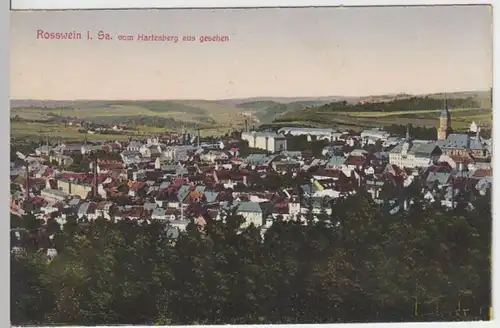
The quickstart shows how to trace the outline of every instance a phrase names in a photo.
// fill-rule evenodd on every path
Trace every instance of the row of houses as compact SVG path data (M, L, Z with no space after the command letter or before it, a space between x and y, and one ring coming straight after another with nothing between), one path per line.
M143 141L113 142L74 145L66 144L51 148L47 155L39 149L23 161L23 165L28 165L29 178L26 177L26 168L12 163L11 168L11 182L19 187L11 196L11 211L18 213L29 203L40 219L54 218L62 224L71 216L91 221L100 217L110 219L159 220L181 231L193 220L202 223L209 219L224 220L226 211L233 210L244 218L243 227L253 224L265 230L276 218L305 220L306 214L313 211L316 221L321 214L332 215L328 202L365 190L377 201L390 204L391 213L405 208L409 201L402 191L417 180L423 182L422 194L430 201L437 201L446 206L453 206L453 199L468 188L479 195L484 194L491 188L491 142L481 139L478 134L449 134L446 138L436 141L413 140L407 132L406 138L394 137L379 129L371 129L355 135L327 130L301 130L285 128L276 133L262 132L244 132L241 136L251 147L265 149L267 153L254 153L241 158L236 144L241 141L228 138L207 144L170 144L153 137ZM287 151L287 134L298 135L303 132L320 137L329 137L330 144L315 158L310 151ZM67 172L61 161L68 163L76 156L86 155L97 151L105 157L91 161L87 172ZM106 153L114 153L113 160L106 157ZM386 189L396 192L387 196ZM379 147L370 147L375 142ZM276 180L277 185L268 182Z

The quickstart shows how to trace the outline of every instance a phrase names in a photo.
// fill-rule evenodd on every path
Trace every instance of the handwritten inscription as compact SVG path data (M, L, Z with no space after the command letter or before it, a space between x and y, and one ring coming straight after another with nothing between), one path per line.
M46 31L40 29L36 31L36 38L39 40L82 40L89 41L93 40L98 41L110 41L114 40L119 41L154 42L167 42L172 43L187 42L212 43L229 42L230 40L229 36L216 34L217 35L174 35L159 33L148 33L126 34L115 34L100 30L96 32L87 31L83 32L71 31L58 32L50 31Z

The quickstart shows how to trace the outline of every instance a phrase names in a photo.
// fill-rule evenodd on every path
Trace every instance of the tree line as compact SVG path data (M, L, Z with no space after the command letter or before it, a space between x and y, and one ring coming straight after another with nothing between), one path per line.
M420 140L437 140L437 130L435 127L415 126L412 125L410 128L410 134L412 138ZM408 125L401 125L393 124L384 127L384 130L388 132L392 135L400 136L401 137L405 137L406 133L408 129Z
M412 138L422 140L436 140L437 136L437 130L435 127L415 126L411 125L410 128L410 134ZM393 124L384 127L384 130L392 134L397 136L404 137L408 128L408 125L401 125ZM480 136L487 139L491 138L491 129L481 129L480 132ZM464 133L463 131L459 131L455 133ZM470 132L468 133L475 134Z
M446 210L438 205L427 204L420 194L418 182L409 192L415 200L408 210L390 216L383 206L374 203L369 195L361 190L356 195L330 203L334 215L321 214L314 222L308 215L309 225L278 217L270 228L263 233L254 226L241 230L242 217L231 211L224 213L225 223L206 218L207 224L202 230L192 223L174 240L163 223L153 222L147 224L129 220L114 222L103 219L82 223L72 217L61 231L52 222L43 227L31 217L11 221L12 227L23 227L32 232L49 230L54 236L51 242L59 254L49 261L36 244L29 244L25 255L11 256L11 320L14 325L64 324L68 325L153 324L278 324L355 322L487 320L491 293L491 195L474 198L472 211L461 203L453 210Z
M351 104L346 101L338 101L316 107L315 110L322 112L329 111L335 111L344 112L355 111L368 112L372 111L381 112L407 111L412 110L414 111L439 109L443 108L445 104L443 99L439 99L426 96L427 97L412 97L400 99L395 99L388 101L362 102L354 104ZM471 97L466 98L455 98L447 99L446 103L449 108L479 108L480 104Z

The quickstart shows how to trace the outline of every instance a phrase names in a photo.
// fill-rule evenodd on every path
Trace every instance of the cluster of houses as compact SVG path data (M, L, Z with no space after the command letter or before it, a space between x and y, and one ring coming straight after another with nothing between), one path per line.
M240 138L225 137L211 143L192 142L187 139L174 141L153 137L146 140L110 141L91 144L87 142L61 143L55 146L42 146L21 161L11 160L11 184L18 187L11 190L11 213L22 216L28 207L39 220L55 219L62 227L70 216L85 221L100 218L119 220L124 219L165 222L174 235L184 230L191 221L203 226L209 218L223 221L227 210L233 210L244 218L243 228L252 224L264 231L278 218L285 220L298 219L305 223L307 214L313 212L317 221L320 213L332 215L328 201L356 193L361 188L369 192L375 201L387 204L390 213L401 211L411 202L401 190L408 187L417 178L424 182L422 192L430 202L438 201L449 207L455 206L454 200L464 190L472 188L477 194L486 194L492 183L491 140L485 140L476 133L449 134L437 141L413 140L409 130L405 137L392 136L381 129L371 129L355 134L328 129L284 128L277 132L243 132ZM323 149L321 156L314 157L310 151L287 151L287 139L289 135L305 135L328 140L330 144ZM76 155L99 154L82 173L67 170ZM262 182L286 176L299 180L298 176L307 177L302 183L267 187ZM249 143L249 147L268 150L242 157L238 147L243 140ZM382 146L377 152L368 146L377 143ZM388 195L383 190L400 190Z

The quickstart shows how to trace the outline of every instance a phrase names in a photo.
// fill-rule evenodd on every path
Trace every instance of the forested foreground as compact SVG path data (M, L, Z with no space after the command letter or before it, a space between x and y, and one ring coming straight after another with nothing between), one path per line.
M416 321L487 320L490 300L491 199L489 195L474 200L475 211L467 211L460 205L452 212L436 207L424 207L418 200L406 214L388 215L365 195L358 195L334 205L335 214L332 218L322 215L319 222L305 226L292 222L277 222L266 232L263 242L259 230L252 227L237 234L241 218L230 214L227 223L209 222L204 232L192 226L172 244L161 224L138 224L131 221L110 222L102 219L81 226L72 221L55 237L59 255L50 261L34 251L29 251L26 257L11 257L11 299L12 323L18 325L58 323L95 325L104 324L234 324ZM326 219L333 219L341 223L330 225Z

